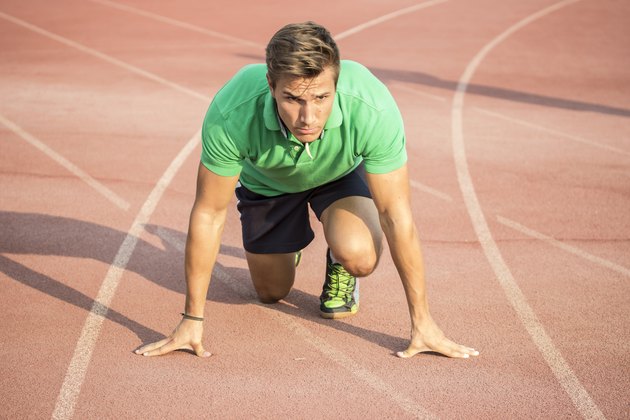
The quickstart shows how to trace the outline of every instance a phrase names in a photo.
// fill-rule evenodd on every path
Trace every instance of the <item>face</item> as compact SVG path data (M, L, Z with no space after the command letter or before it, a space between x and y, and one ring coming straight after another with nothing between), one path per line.
M279 116L290 131L298 140L304 143L309 143L318 139L332 110L335 94L334 71L328 66L324 71L317 76L309 79L304 78L282 77L276 82L275 88L270 85L271 94L276 100Z

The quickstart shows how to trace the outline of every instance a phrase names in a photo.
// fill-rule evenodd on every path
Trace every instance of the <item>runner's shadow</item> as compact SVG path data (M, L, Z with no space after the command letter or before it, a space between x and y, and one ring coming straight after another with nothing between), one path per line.
M311 295L300 290L294 288L284 300L292 305L275 304L276 309L289 315L300 317L312 322L353 335L391 351L393 355L398 351L405 349L409 343L407 339L368 329L361 327L339 320L330 320L322 318L319 314L319 297Z
M77 307L90 312L95 304L94 299L50 277L35 271L19 263L0 255L0 270L9 277L23 284L64 302L69 303ZM112 309L107 308L107 319L127 328L138 336L142 341L149 342L161 339L164 335L145 326ZM104 313L100 309L98 313Z
M111 266L127 233L98 224L61 217L30 213L0 212L0 254L27 254L76 257L96 260ZM123 269L136 273L160 286L185 295L185 282L183 276L183 254L186 235L181 232L156 225L146 225L145 231L158 237L160 247L139 238L129 263ZM390 350L405 348L406 340L401 338L355 326L344 322L325 320L319 317L317 310L319 303L318 297L310 295L294 288L285 300L297 307L280 304L272 305L272 309L357 336ZM0 271L15 281L89 312L95 304L94 299L60 281L38 272L4 255L0 255ZM216 263L208 295L208 300L232 304L259 304L247 269L226 266ZM121 313L109 308L102 308L107 310L106 318L134 332L143 343L152 342L163 338L164 334L150 329ZM245 255L241 248L223 245L219 248L221 254L244 259ZM89 279L100 284L102 278Z
M214 301L237 304L256 304L280 311L288 315L300 318L359 337L378 345L393 352L405 349L409 340L355 326L342 321L325 320L318 315L319 298L294 288L284 300L294 306L286 305L280 303L273 305L266 305L259 303L252 285L248 270L239 268L223 266L217 263L219 270L215 270L215 275L220 277L212 280L209 297ZM148 225L145 230L162 238L164 247L170 247L177 252L183 253L186 235L177 231L154 225ZM222 245L219 253L245 259L245 254L242 248ZM235 287L233 283L241 283L241 287Z
M116 253L127 236L125 232L98 224L62 217L31 213L5 212L0 211L0 254L19 254L78 257L100 261L109 266L115 261ZM164 288L183 294L185 293L185 283L183 277L183 255L177 245L163 238L178 238L183 245L185 234L152 225L147 230L164 234L162 240L163 248L157 247L143 239L139 239L131 259L124 269L134 272ZM62 301L90 312L95 303L94 299L59 281L23 265L4 255L0 255L0 271L12 279ZM133 331L144 342L160 339L163 335L144 326L116 311L108 309L106 318ZM218 289L216 282L212 281L211 287L213 298L236 304L244 303L242 298ZM237 279L248 281L246 270L224 268L225 272ZM234 247L222 246L220 252L237 257L244 257L243 251ZM102 283L102 277L88 280Z
M494 86L471 83L467 87L467 92L471 94L539 106L570 110L580 112L591 112L628 118L630 114L630 109L617 107L608 105L538 94ZM442 89L450 96L457 90L459 81L444 79L428 73L413 71L383 68L370 66L370 71L386 84L396 81ZM236 54L253 62L264 62L265 58L261 55L248 53Z
M243 304L248 303L256 297L251 281L248 270L235 267L227 267L216 261L207 297L207 300L232 304ZM186 236L183 232L157 225L150 224L145 226L145 230L159 238L164 249L175 263L171 263L168 275L176 281L170 285L170 289L185 295L185 280L183 274L183 259L185 248ZM152 276L161 275L145 265L155 263L155 248L143 241L137 248L137 257L133 258L128 268L133 271L148 273ZM225 287L216 277L228 275L229 281L241 283L241 288L248 288L251 292L244 300L229 287ZM245 253L242 248L221 244L219 254L233 257L245 260ZM164 274L163 270L169 269L161 265L159 272ZM154 282L153 278L148 278Z
M533 105L582 112L591 112L630 118L630 109L616 107L608 105L538 94L494 86L471 83L467 87L467 92L471 94ZM450 95L457 90L459 81L443 79L427 73L412 71L370 67L371 71L382 81L387 84L393 81L398 81L442 89Z

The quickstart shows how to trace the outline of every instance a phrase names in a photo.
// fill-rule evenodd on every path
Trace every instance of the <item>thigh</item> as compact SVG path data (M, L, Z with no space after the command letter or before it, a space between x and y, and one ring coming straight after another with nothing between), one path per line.
M359 166L356 170L338 180L314 190L310 199L311 206L322 223L325 237L329 247L335 259L343 265L346 270L357 276L364 276L370 273L376 265L380 256L382 247L382 232L377 211L364 178L363 167Z
M246 256L253 284L260 300L265 303L272 303L284 298L289 292L293 285L295 277L295 253L269 254L257 254L246 251Z
M382 233L377 210L371 198L359 196L349 196L340 199L331 204L322 214L321 220L326 240L334 256L349 270L353 264L351 261L359 260L355 264L367 266L375 266L381 252L382 242Z

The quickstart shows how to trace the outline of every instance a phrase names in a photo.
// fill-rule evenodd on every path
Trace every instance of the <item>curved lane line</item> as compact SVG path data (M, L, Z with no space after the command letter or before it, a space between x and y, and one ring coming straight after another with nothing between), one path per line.
M265 48L265 46L257 43L242 39L218 32L214 31L185 22L134 7L107 0L87 0L89 1L120 10L138 15L164 23L206 35L242 45L259 48Z
M126 211L130 208L130 204L125 200L64 157L58 153L41 141L26 131L21 127L0 114L0 123L2 124L15 134L36 148L87 184L119 208Z
M386 14L351 28L334 36L335 40L338 41L360 32L366 29L395 18L407 14L432 6L447 2L449 0L430 0ZM424 192L446 201L452 201L452 198L446 194L442 192L416 181L410 180L411 186ZM425 94L405 87L396 85L396 87L405 90L409 90L418 94ZM434 95L426 94L434 99L439 98L438 100L446 100Z
M199 134L196 134L186 145L162 177L141 209L118 252L102 284L93 306L86 320L61 388L52 417L56 419L68 419L72 418L76 404L102 324L126 266L135 248L139 236L142 232L143 226L149 219L164 191L183 162L195 147ZM210 98L110 56L71 40L53 33L17 18L0 12L0 17L49 38L159 83L208 102ZM367 381L372 386L383 391L399 403L400 407L420 418L432 418L433 415L414 402L399 395L385 383L358 365L354 371L355 375ZM342 359L347 363L346 356L334 349L322 339L314 336L308 330L300 327L302 337L326 349L328 355L338 361ZM447 0L434 1L404 9L406 13ZM353 33L387 20L380 18L355 30ZM389 19L401 15L403 11L387 15ZM286 325L295 330L297 324L288 321Z
M150 194L137 215L103 281L90 312L86 319L57 399L53 414L53 419L68 419L72 418L77 399L104 319L108 310L108 306L113 298L118 285L137 243L138 239L162 195L181 166L197 145L201 134L197 132L183 147L164 173ZM0 17L39 34L131 72L190 96L202 100L207 103L211 98L105 54L76 42L55 34L7 14L0 12Z
M584 418L595 419L606 418L592 399L544 329L516 282L501 254L488 226L476 193L468 167L463 133L462 118L464 99L468 85L480 63L491 50L514 33L532 22L579 0L565 0L548 7L523 19L506 30L483 47L470 62L459 80L452 104L452 144L458 180L469 215L484 252L493 270L509 301L555 376L572 401L578 411Z
M264 49L265 45L260 44L221 33L203 28L198 26L141 9L108 0L88 0L88 1L142 16L148 18L195 32L237 43L243 45ZM389 13L344 31L334 36L335 40L340 40L386 21L391 20L405 14L411 13L415 11L449 1L447 0L431 0L422 3Z
M361 24L335 35L333 39L339 41L364 30L368 28L409 13L448 1L449 0L432 0L421 3L386 14Z
M163 174L153 189L134 220L107 273L92 307L86 319L63 382L52 417L54 419L68 419L72 418L80 390L99 334L104 320L121 278L134 251L140 236L153 213L164 192L182 165L197 145L200 139L200 132L197 132L184 146Z

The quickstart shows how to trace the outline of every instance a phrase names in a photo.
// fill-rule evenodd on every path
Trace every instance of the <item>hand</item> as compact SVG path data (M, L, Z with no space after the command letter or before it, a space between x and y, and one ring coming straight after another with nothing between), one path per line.
M210 357L211 353L205 350L202 343L203 326L202 322L192 320L182 319L171 335L164 339L144 346L136 350L134 353L145 356L150 356L163 355L171 352L175 350L185 349L194 351L197 356L202 357Z
M411 342L408 348L404 351L397 352L397 356L401 358L410 358L421 352L436 352L452 358L468 358L471 356L478 356L479 352L475 349L458 344L445 337L442 331L433 322L429 326L412 331L412 335Z

